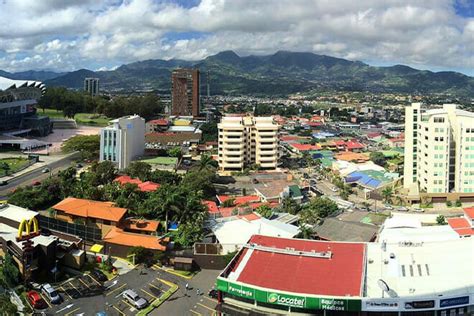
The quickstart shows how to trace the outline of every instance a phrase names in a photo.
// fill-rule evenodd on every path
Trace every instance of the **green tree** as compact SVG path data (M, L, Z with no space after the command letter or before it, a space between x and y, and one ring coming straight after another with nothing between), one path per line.
M192 171L187 173L182 180L181 185L185 187L190 191L201 191L204 197L205 198L209 198L214 197L216 193L215 189L213 185L213 181L215 180L215 172L208 170L203 170L201 171Z
M170 157L175 157L180 158L182 155L181 148L179 147L172 147L174 148L170 148L167 152Z
M146 262L148 258L152 255L150 251L142 246L137 246L130 248L130 249L128 253L129 256L134 255L135 257L135 264L138 264Z
M18 284L19 276L19 271L15 264L11 255L7 253L4 257L3 260L3 265L0 266L0 282L5 285L5 287L9 288L13 288L14 287Z
M436 220L438 225L446 225L447 223L445 217L442 215L438 215L440 216L437 216Z
M301 208L299 204L293 199L290 197L286 197L282 200L280 208L281 209L283 213L284 212L295 215L295 214L299 213L299 212Z
M269 105L265 104L259 104L255 106L254 115L257 116L264 116L269 115L272 113L272 109Z
M315 225L319 222L319 220L335 214L339 211L337 204L333 201L327 198L323 197L314 197L310 202L303 207L302 211L299 212L301 222L304 224Z
M259 214L265 218L269 219L273 215L273 211L272 208L267 205L262 205L258 207L257 207L255 211Z
M17 315L17 306L10 301L10 298L8 294L0 294L0 315Z
M74 152L76 151L80 152L82 159L91 160L96 160L99 158L100 144L100 135L77 135L72 137L64 142L62 146L62 151L66 153Z
M90 168L91 172L90 173L92 176L90 185L94 186L103 185L107 184L113 181L117 176L117 171L114 164L110 161L103 161L99 163L96 162L92 164Z
M202 154L200 159L199 164L198 170L200 171L205 170L209 170L213 171L217 168L218 164L217 161L213 160L211 156L206 154Z
M213 122L212 123L208 123L202 124L200 127L201 132L202 130L202 141L204 142L213 141L217 141L218 137L218 132L217 123Z
M385 167L386 163L385 156L380 152L371 152L370 155L370 160L376 164L381 166L384 167Z
M388 186L381 191L381 194L385 202L390 202L393 196L393 188Z
M225 207L233 207L235 203L235 198L230 198L226 200L222 203L222 205L220 206Z
M0 169L4 171L4 175L9 175L9 173L10 169L11 169L9 164L5 162L1 162L0 165Z
M307 239L312 239L314 232L313 228L311 226L307 225L302 225L299 227L300 231L298 235L298 238Z
M175 185L180 183L182 179L180 175L175 172L173 172L162 170L156 170L151 172L149 177L149 181L152 181L156 183L165 184L173 184Z
M151 165L147 163L139 161L133 161L135 162L131 162L129 166L125 169L125 173L129 175L130 177L134 178L138 178L143 181L147 181L150 177L151 171Z

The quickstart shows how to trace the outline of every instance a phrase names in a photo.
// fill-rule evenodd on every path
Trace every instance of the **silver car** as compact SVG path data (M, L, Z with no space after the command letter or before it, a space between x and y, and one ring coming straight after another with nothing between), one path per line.
M135 307L138 309L142 309L148 306L148 302L146 299L139 297L139 295L133 290L130 289L123 292L123 298L125 299Z
M42 285L41 290L44 296L46 296L48 300L50 300L51 303L56 304L60 304L62 301L62 299L58 292L48 283Z

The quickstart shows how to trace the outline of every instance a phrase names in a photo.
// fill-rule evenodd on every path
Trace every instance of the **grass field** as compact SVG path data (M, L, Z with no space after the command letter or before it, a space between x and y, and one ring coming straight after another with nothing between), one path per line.
M0 176L3 176L12 174L16 172L20 169L28 164L28 160L24 158L20 157L16 158L8 158L0 159L0 166L2 166L5 162L9 167L8 171L2 168L0 170Z
M111 119L99 114L87 113L77 113L75 116L76 123L80 125L98 126L102 127L108 125L109 120ZM56 118L64 118L62 111L57 111L53 109L45 109L44 113L42 109L38 109L38 114L41 115L47 116L53 119Z

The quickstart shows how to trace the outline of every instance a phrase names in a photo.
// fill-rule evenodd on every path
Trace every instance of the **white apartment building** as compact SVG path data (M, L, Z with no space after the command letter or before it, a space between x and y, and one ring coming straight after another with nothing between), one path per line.
M262 169L273 170L277 167L278 159L278 132L279 126L274 122L272 117L254 117L252 116L238 117L225 116L218 125L219 137L218 151L219 159L218 159L220 171L241 171L245 168L253 164L259 165Z
M474 193L474 113L457 109L455 104L444 104L441 109L423 110L421 103L415 103L405 108L405 153L404 176L404 188L409 189L418 188L419 192L428 193Z
M85 91L92 96L93 96L99 95L99 78L85 78L84 81L84 91Z
M101 129L100 136L100 161L108 160L117 164L118 169L122 170L126 168L133 159L144 154L145 142L145 120L137 115L118 118L110 121L111 125Z

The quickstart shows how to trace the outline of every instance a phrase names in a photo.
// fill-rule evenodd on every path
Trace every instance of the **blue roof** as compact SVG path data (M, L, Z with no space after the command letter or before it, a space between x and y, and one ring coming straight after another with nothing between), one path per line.
M351 173L345 178L346 183L357 183L363 186L374 188L375 188L379 187L382 183L382 181L372 177L371 176L361 172L356 171Z

